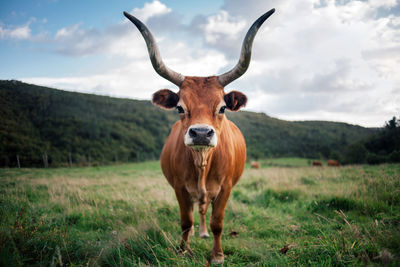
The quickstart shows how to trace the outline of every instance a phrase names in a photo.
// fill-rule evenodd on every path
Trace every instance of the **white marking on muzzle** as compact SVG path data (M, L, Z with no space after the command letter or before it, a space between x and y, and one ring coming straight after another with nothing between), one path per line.
M197 146L201 147L206 146L216 147L217 146L218 138L216 134L215 128L213 126L205 124L194 124L190 126L185 134L184 139L184 141L185 145L190 146ZM209 143L205 145L203 144L195 144L194 142L196 138L193 138L189 133L191 129L204 129L204 132L208 132L212 130L213 131L213 135L209 138L207 138L208 142Z

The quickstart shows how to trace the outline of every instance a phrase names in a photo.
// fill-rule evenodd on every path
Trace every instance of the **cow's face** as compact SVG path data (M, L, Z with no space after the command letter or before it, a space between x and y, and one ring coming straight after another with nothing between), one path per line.
M195 149L200 149L208 147L213 147L217 146L220 134L223 130L223 122L226 118L224 113L226 109L233 111L237 111L247 103L247 97L243 94L234 90L226 95L216 76L204 78L200 77L186 77L180 88L179 92L175 93L167 89L160 90L153 95L153 103L165 109L177 109L182 123L183 141L186 145Z

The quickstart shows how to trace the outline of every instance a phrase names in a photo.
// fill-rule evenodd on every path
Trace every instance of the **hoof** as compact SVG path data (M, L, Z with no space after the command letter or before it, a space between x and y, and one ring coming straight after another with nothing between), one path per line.
M205 239L210 237L209 232L208 234L207 227L204 225L203 227L200 223L199 232L199 236L200 238L204 238Z
M215 255L212 255L211 258L211 264L220 265L222 265L224 262L224 257L223 253L219 253Z
M199 233L199 237L205 239L209 238L211 236L207 233L209 232L204 232L206 233Z

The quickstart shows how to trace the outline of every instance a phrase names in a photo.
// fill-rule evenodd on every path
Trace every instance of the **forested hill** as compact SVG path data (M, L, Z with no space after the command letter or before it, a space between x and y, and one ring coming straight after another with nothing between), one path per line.
M125 99L63 91L24 83L17 81L0 81L0 166L17 166L19 160L21 167L42 166L47 163L51 166L77 164L137 161L158 158L164 142L172 125L179 118L175 111L164 111L154 106L148 101ZM261 113L245 112L227 112L227 116L239 126L245 136L248 148L248 156L252 158L276 156L327 157L343 151L347 145L365 139L377 130L342 123L310 121L306 122L291 122L275 119Z

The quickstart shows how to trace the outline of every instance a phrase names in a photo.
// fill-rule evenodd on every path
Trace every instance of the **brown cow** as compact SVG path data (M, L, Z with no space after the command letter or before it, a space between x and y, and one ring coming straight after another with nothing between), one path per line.
M340 161L334 160L328 160L327 165L328 166L340 167L341 166L339 162Z
M322 163L318 161L312 161L312 166L322 166Z
M233 69L219 76L203 77L186 77L166 67L162 60L153 36L144 24L130 14L124 12L125 16L139 29L146 42L151 61L156 72L179 87L178 94L165 88L153 94L152 103L166 109L177 109L180 119L173 126L170 134L163 148L161 156L161 167L166 178L174 190L180 207L180 212L182 235L181 250L189 250L189 235L193 230L193 208L194 202L198 202L201 221L199 229L199 235L204 238L209 237L206 224L206 213L208 205L212 203L212 212L210 225L214 238L211 260L212 263L224 263L224 256L221 245L221 236L223 224L224 211L232 188L238 181L243 171L246 159L246 147L244 137L238 128L224 116L225 109L237 111L247 103L247 97L239 91L233 91L227 94L223 91L225 86L242 75L247 69L250 63L252 43L259 28L268 17L274 13L274 8L259 18L250 28L244 40L239 62Z
M261 167L259 162L255 161L251 162L251 168L256 169L260 169Z

